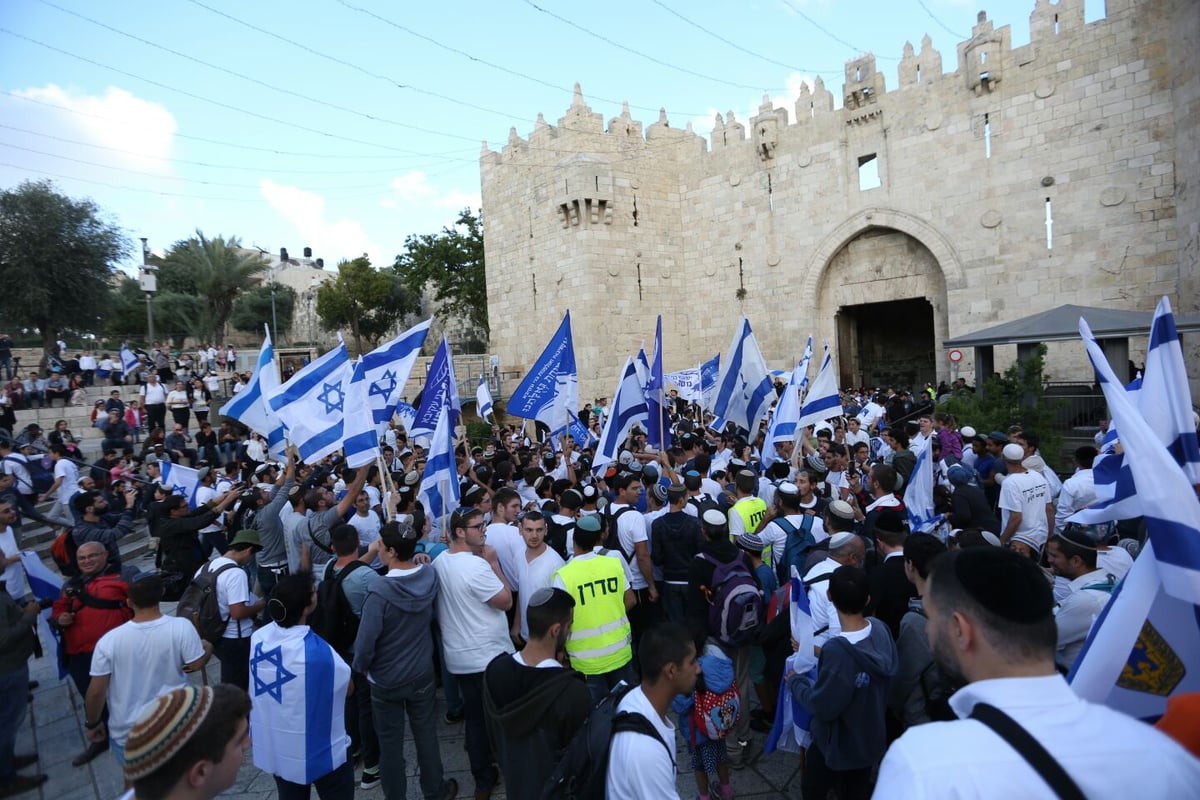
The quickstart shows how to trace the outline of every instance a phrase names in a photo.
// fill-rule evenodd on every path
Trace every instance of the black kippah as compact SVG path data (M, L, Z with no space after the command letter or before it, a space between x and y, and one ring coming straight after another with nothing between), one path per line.
M1052 615L1054 603L1052 589L1044 574L1034 562L1006 548L985 547L960 550L955 553L954 566L955 576L970 596L989 612L1005 620L1021 624L1031 624L1043 621Z

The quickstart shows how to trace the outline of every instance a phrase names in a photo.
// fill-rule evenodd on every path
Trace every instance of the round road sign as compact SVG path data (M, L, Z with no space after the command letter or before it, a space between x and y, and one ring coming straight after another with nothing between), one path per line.
M962 361L963 357L962 351L958 349L953 349L949 351L948 356L949 360L954 363L958 363Z

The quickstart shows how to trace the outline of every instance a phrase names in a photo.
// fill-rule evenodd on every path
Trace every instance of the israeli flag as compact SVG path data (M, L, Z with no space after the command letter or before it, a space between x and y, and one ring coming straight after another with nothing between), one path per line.
M1147 544L1095 623L1068 679L1075 691L1086 699L1101 702L1142 719L1152 720L1163 714L1168 698L1179 693L1200 691L1200 548L1200 504L1189 478L1159 434L1123 391L1085 320L1080 319L1080 331L1123 444L1125 459L1138 486L1148 538Z
M461 403L458 392L458 385L447 339L444 336L430 365L414 423L409 432L410 436L432 436L438 422L440 410L444 405L449 408L451 428L455 427L461 417Z
M285 453L284 428L278 417L265 398L279 387L279 378L269 329L264 326L265 336L249 383L220 408L219 415L235 419L267 440L269 453L281 459Z
M814 624L805 588L797 568L793 564L789 584L789 619L792 636L798 644L797 651L786 660L785 673L794 672L808 675L810 680L816 680L817 657L815 653ZM812 715L795 700L785 682L781 682L776 715L773 726L764 745L764 752L769 753L779 750L790 752L799 752L807 747L811 740L810 730Z
M357 468L372 464L381 454L380 439L369 401L370 382L367 376L364 356L355 363L346 397L347 402L345 415L342 446L347 466Z
M635 424L644 423L649 415L649 410L633 358L628 358L621 372L604 423L593 461L593 471L599 473L618 456L622 444Z
M663 450L671 445L670 418L664 395L665 391L663 368L662 318L660 314L657 319L654 356L649 371L645 394L648 409L647 426L647 445Z
M725 423L732 422L749 432L752 441L760 421L765 417L776 396L771 377L747 319L743 317L727 351L727 357L720 369L712 411Z
M309 784L345 764L350 743L345 727L344 710L351 669L328 643L304 624L285 629L271 622L253 633L250 643L251 696L250 731L253 742L253 763L257 768L296 784Z
M809 382L808 373L809 368L813 354L813 339L811 333L807 340L806 346L800 364L794 372L799 372L802 376L799 382L799 387L802 393L807 387Z
M817 425L829 419L844 414L840 394L833 369L831 353L826 345L823 362L817 375L809 388L797 422L797 435L803 435L804 430L811 425Z
M698 401L703 408L711 408L720 372L720 353L700 366L700 389L701 395Z
M183 497L187 502L189 509L197 508L196 495L201 485L198 469L179 465L163 459L160 463L160 472L162 485L171 489L172 493Z
M422 322L362 357L364 377L367 382L367 398L370 410L377 432L382 433L392 418L399 399L426 339L432 319Z
M30 591L36 600L47 603L59 599L62 593L63 577L50 570L33 550L20 551L20 559ZM62 680L67 674L65 667L66 659L62 654L63 642L59 628L48 625L52 609L48 607L39 612L42 627L56 643L58 677ZM39 636L44 641L49 641L43 636Z
M415 424L416 414L416 409L411 405L401 401L396 404L395 414L406 432L411 430L413 424Z
M777 444L785 442L795 442L797 434L796 424L800 416L800 403L801 381L807 381L806 372L807 362L803 360L801 365L792 371L789 381L776 406L767 430L761 454L761 460L764 468L779 460L776 448ZM807 350L807 357L811 356L812 339L810 335Z
M267 401L285 427L288 437L306 463L313 464L341 448L343 443L347 393L352 377L352 369L345 343L340 341L338 346L310 363L272 393L266 393Z
M644 341L643 346L640 347L635 359L635 365L644 393L650 382L650 365L649 360L644 349Z
M541 354L508 400L507 409L509 414L524 419L534 419L548 426L553 440L557 441L560 436L569 433L581 444L586 443L586 428L578 419L578 379L570 321L569 309L558 328Z
M444 517L458 507L460 500L460 488L453 443L453 430L448 406L443 406L439 412L417 498L425 508L429 518L444 524Z
M476 392L477 409L479 415L484 421L495 422L487 418L493 414L493 402L487 380L487 374L481 372Z
M903 502L906 508L910 529L913 533L933 531L941 521L941 516L935 512L933 500L934 478L933 471L932 448L927 441L919 452L917 461L904 492Z
M125 344L123 344L120 351L120 358L123 378L131 373L136 372L139 367L140 362L136 354Z

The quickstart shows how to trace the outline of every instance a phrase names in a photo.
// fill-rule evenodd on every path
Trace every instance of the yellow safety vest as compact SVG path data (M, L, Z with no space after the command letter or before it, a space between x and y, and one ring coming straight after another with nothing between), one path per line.
M742 518L744 533L755 533L758 526L764 518L767 510L765 501L757 497L747 497L736 502L730 509L730 515L735 513Z
M573 668L585 675L601 675L620 668L632 660L631 631L624 604L624 596L627 586L624 569L615 558L600 554L592 556L575 557L555 573L576 602L571 634L566 644Z

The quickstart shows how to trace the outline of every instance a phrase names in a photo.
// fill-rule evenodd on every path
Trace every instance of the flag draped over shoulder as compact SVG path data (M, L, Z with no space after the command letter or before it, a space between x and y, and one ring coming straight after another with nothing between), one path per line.
M283 425L266 399L268 395L279 388L279 379L269 329L265 329L265 336L250 381L219 410L219 415L235 419L267 440L269 453L282 458L285 450Z
M296 784L309 784L345 763L350 742L345 729L344 711L350 668L329 644L305 625L282 628L272 622L252 635L250 662L252 709L250 715L250 731L254 742L252 763L260 769Z
M413 425L409 432L412 437L432 435L436 427L441 408L448 408L452 428L457 425L461 415L461 402L459 397L457 381L447 339L444 336L430 365Z
M807 392L797 425L797 431L802 435L805 428L811 425L816 425L844 413L828 347L826 347L821 367Z
M754 435L759 423L765 416L776 396L773 383L763 357L747 319L743 317L732 339L719 372L712 408L713 413L724 423L732 422Z
M933 495L934 483L932 449L927 439L920 451L908 484L905 488L903 497L911 532L931 532L941 521L941 515L935 513Z
M493 415L493 402L487 380L487 373L481 373L479 383L476 390L477 411L481 419L488 422L494 422L494 420L488 420L489 416Z
M1200 504L1187 474L1173 456L1173 452L1120 385L1085 320L1080 320L1080 331L1122 442L1125 460L1137 485L1148 536L1147 544L1095 623L1069 677L1073 689L1085 699L1101 702L1142 719L1153 719L1162 714L1170 695L1200 691L1200 553Z
M374 424L378 433L383 433L394 414L397 404L427 336L432 319L422 322L362 357L364 377L367 382L367 399Z
M614 391L612 401L604 420L604 424L593 461L593 471L600 472L609 463L617 458L621 445L634 425L646 421L649 411L633 358L628 358L620 373L617 386Z
M657 319L654 356L650 366L645 389L645 397L648 410L647 423L647 444L655 448L662 449L670 446L671 442L669 410L665 400L665 386L663 370L662 318L660 314Z
M340 342L338 347L311 362L275 391L266 394L269 404L286 428L288 437L306 463L314 463L342 447L347 394L352 377L352 369L345 344Z
M200 485L199 469L187 467L162 459L160 463L160 473L163 486L168 487L172 492L184 498L190 509L196 509L196 495Z
M794 672L808 676L809 680L816 681L817 658L814 652L815 644L814 626L806 591L797 567L792 566L788 589L789 621L792 637L798 644L797 650L787 660L784 673ZM770 753L778 749L788 752L798 752L807 747L811 739L810 729L812 717L794 698L785 681L780 686L775 721L764 746L764 752Z
M553 440L568 432L581 444L586 442L586 428L578 419L578 379L569 314L568 310L558 328L541 354L509 398L507 408L508 414L525 419L534 419L548 426Z
M443 406L439 413L427 457L427 462L420 486L418 496L431 519L441 520L444 515L452 512L458 507L460 500L460 489L453 444L453 430L448 406Z

